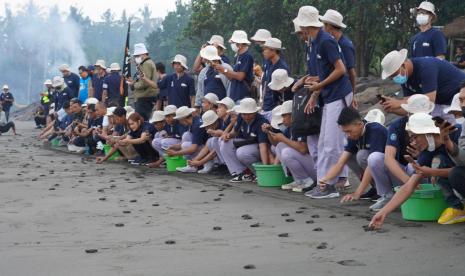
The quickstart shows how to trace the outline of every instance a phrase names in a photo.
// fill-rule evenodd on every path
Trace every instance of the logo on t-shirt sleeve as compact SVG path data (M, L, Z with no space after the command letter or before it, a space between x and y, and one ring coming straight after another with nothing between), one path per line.
M393 132L390 136L390 140L392 141L396 141L397 139L397 135L394 133Z

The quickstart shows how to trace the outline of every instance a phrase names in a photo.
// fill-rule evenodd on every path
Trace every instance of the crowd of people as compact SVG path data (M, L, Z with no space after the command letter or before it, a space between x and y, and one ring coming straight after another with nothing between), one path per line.
M144 44L134 44L133 57L138 72L131 78L124 78L117 62L106 68L104 60L98 60L95 65L79 67L79 77L66 65L59 67L62 75L46 81L36 122L42 130L38 138L48 141L57 140L71 151L96 155L97 163L103 163L117 152L132 164L155 168L165 166L165 157L182 156L187 160L187 166L176 169L181 173L214 173L229 174L233 183L257 181L253 163L282 165L284 172L295 179L291 184L282 185L282 189L302 193L314 200L341 197L341 202L366 199L375 201L369 208L376 213L371 222L371 227L380 228L386 216L407 200L420 183L438 183L449 206L437 221L441 224L465 223L465 212L462 200L465 195L465 134L461 135L465 112L465 73L445 59L447 43L441 31L431 26L437 17L433 3L423 2L414 10L419 31L412 39L409 49L393 50L382 59L382 79L389 79L402 87L403 97L378 96L381 109L372 109L362 118L354 93L357 82L354 45L344 33L344 18L337 10L327 10L323 16L314 6L302 6L294 20L296 38L305 45L307 71L305 76L297 78L290 77L290 69L282 56L283 44L267 30L261 28L250 39L245 31L235 30L228 41L235 54L234 59L225 55L226 47L222 36L214 35L201 48L190 72L186 57L178 53L172 60L173 74L166 74L165 66L152 60ZM128 105L122 90L123 81L130 86L135 104ZM360 183L353 193L345 193L350 188L349 169L359 178ZM260 46L261 69L251 51L252 43ZM399 115L389 126L385 126L385 112Z

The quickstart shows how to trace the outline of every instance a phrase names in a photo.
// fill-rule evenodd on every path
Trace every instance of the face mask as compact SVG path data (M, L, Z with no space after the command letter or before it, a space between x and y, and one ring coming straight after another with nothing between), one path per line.
M139 64L142 62L142 58L140 57L136 57L135 60L136 63Z
M406 74L404 75L401 74L403 73L399 73L398 75L393 78L393 81L397 84L401 85L406 83L408 79Z
M279 126L279 130L283 133L285 132L287 128L284 124L280 124Z
M416 18L417 24L421 26L424 25L428 24L429 20L429 15L425 14L418 14Z
M459 118L457 118L456 121L457 124L463 125L465 121L465 118L463 117ZM465 113L465 108L462 108L462 113Z
M426 137L427 143L428 141L428 147L427 149L429 152L433 152L436 148L436 146L434 140L434 136L430 134L427 134Z
M238 48L236 44L234 43L229 44L231 45L231 48L233 52L237 53L239 49Z
M465 119L465 107L462 106L461 108L462 110L462 115Z

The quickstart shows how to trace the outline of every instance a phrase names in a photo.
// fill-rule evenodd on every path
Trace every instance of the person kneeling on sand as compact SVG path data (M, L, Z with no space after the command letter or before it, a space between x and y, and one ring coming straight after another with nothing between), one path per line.
M18 135L16 131L16 128L14 122L10 121L8 121L5 113L3 110L2 106L0 104L0 134L8 132L11 128L14 134L14 135Z

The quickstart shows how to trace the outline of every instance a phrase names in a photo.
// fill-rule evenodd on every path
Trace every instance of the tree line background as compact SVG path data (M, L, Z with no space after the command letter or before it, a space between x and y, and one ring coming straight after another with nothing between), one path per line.
M72 64L75 69L80 65L93 63L99 58L105 59L108 65L112 62L122 63L127 24L132 21L131 44L145 41L154 60L163 62L168 65L175 54L179 53L187 56L191 65L200 48L213 34L221 34L227 42L234 29L243 29L251 36L261 27L270 30L273 36L281 39L286 49L283 54L293 73L297 75L304 73L305 61L302 42L295 37L292 21L301 6L310 5L317 7L322 15L329 8L336 9L344 15L344 22L349 26L344 32L353 40L357 54L357 68L358 76L379 75L381 57L391 50L408 47L410 37L416 32L414 18L410 10L419 4L420 0L292 0L199 0L183 1L177 0L175 10L169 13L163 18L154 18L149 7L141 7L138 14L129 17L126 13L116 14L109 9L101 15L101 19L97 22L91 20L76 7L70 7L69 12L64 15L59 13L56 7L46 10L41 9L32 1L15 15L6 5L6 15L0 19L0 82L7 82L16 89L23 101L36 100L44 78L49 78L55 74L58 63L65 62ZM465 0L443 0L435 1L438 19L435 25L442 26L450 22L455 18L464 14L465 8ZM234 54L228 49L228 54L231 58Z

